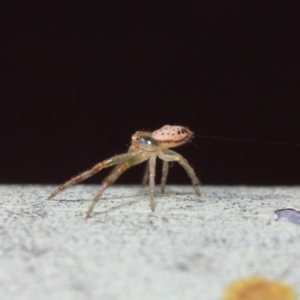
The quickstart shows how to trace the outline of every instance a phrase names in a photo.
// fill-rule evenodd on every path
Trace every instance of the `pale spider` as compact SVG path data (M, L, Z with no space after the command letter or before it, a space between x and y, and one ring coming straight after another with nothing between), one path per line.
M95 206L105 189L115 182L122 173L132 166L143 162L149 160L143 179L143 185L149 181L150 203L151 210L154 211L155 172L156 158L158 157L163 160L162 176L161 183L161 191L164 192L165 185L168 173L169 162L176 161L185 169L192 181L196 194L200 196L199 181L193 169L185 158L176 152L168 149L179 146L189 141L193 138L193 133L187 127L166 125L152 133L150 132L138 131L132 136L131 145L127 153L114 156L99 163L90 169L72 178L52 192L48 199L52 198L70 185L80 182L100 171L113 165L117 165L112 171L104 180L99 191L94 198L87 212L87 217L89 217Z

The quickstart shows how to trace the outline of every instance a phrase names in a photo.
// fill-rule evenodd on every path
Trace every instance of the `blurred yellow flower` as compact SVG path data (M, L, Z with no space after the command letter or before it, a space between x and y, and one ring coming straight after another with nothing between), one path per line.
M226 290L224 295L223 300L296 300L296 294L293 288L285 284L278 281L271 281L261 277L250 277L235 282L229 285Z

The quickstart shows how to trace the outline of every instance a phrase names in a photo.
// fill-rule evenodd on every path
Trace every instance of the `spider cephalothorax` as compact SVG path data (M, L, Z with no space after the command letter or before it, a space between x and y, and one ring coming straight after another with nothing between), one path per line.
M186 171L191 179L196 193L200 196L199 181L194 172L194 171L185 158L176 152L168 149L179 146L187 142L193 138L193 133L187 127L166 125L152 133L150 132L138 131L132 136L131 145L127 153L114 156L99 163L90 169L72 178L64 184L59 187L51 194L49 198L53 197L70 185L75 184L91 176L105 168L115 165L116 166L109 175L105 178L99 191L94 198L92 203L89 208L87 213L87 217L90 215L105 189L111 185L125 171L132 166L143 162L149 160L144 177L143 183L149 181L150 203L151 210L154 211L155 206L154 201L155 179L155 170L156 158L158 157L163 160L163 165L161 185L162 193L164 189L168 173L168 165L170 161L178 161Z

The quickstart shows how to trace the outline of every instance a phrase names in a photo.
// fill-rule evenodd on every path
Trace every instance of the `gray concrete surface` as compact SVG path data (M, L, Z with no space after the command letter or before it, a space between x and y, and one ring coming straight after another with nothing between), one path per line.
M5 300L16 299L107 299L180 300L184 299L211 300L221 300L225 287L230 283L238 279L254 275L260 275L268 278L281 280L293 286L300 296L300 226L286 222L273 221L274 210L286 207L300 208L300 187L227 187L201 186L202 197L198 199L191 186L167 186L165 196L157 192L156 201L156 210L153 214L149 209L147 190L139 186L115 186L107 190L91 218L85 220L85 213L98 186L88 185L79 185L71 187L52 200L45 200L55 186L21 185L1 185L0 190L0 298Z

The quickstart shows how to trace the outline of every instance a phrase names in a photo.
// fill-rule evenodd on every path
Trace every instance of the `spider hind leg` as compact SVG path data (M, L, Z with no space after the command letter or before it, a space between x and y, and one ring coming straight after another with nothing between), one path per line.
M185 169L191 180L193 184L196 193L199 197L201 195L199 187L200 182L195 173L193 169L189 164L188 162L183 156L176 152L171 150L168 150L164 152L160 152L158 156L163 160L168 162L172 161L176 161Z

